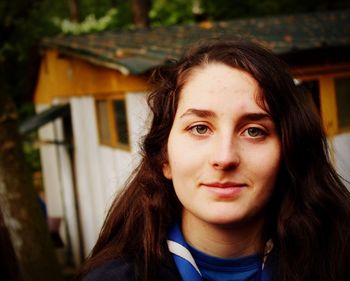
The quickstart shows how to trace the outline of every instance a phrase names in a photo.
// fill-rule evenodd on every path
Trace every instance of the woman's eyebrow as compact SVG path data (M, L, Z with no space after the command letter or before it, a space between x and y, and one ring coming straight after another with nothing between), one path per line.
M273 121L271 116L267 113L247 113L243 115L239 118L239 119L243 121L260 121L266 119L272 121Z
M179 117L182 118L186 116L193 115L194 115L198 117L205 118L211 118L216 117L216 116L215 112L211 111L212 110L208 110L200 109L191 108L187 110Z

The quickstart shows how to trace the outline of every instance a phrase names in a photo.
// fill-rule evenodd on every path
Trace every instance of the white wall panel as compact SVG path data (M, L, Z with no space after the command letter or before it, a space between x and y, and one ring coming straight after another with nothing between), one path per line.
M338 172L345 180L344 182L348 189L350 190L350 133L346 133L335 136L333 140L333 148L335 152L335 165Z
M57 146L50 144L46 144L40 146L40 153L43 176L43 181L44 185L48 216L53 217L63 217L63 205L61 193L60 177L58 167L59 167L58 163ZM48 123L48 124L40 128L38 132L39 134L39 140L54 140L56 137L55 128L53 123ZM35 110L39 113L44 110L50 107L47 105L37 105Z
M74 192L74 183L72 171L72 163L69 154L68 147L64 145L57 145L58 168L60 176L61 195L63 200L63 209L64 213L63 221L66 231L62 235L68 233L69 239L65 238L65 244L70 243L72 253L73 263L77 266L82 262L80 255L80 248L78 218L76 207L76 200ZM54 123L56 134L56 139L59 141L64 141L64 136L62 120L58 118Z
M91 97L71 98L71 108L73 129L75 158L77 186L79 199L79 204L82 228L84 239L84 246L85 254L88 254L94 245L98 236L99 230L103 222L104 208L104 197L102 185L100 158L98 151L98 146L96 124L94 102Z

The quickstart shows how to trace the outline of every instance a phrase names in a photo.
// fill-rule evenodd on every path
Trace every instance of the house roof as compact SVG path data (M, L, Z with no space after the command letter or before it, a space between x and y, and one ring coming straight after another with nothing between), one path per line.
M54 48L67 55L81 58L93 63L118 70L125 74L141 74L164 63L169 59L178 58L188 46L204 38L221 38L244 39L259 42L277 54L282 55L290 53L323 48L350 47L350 10L282 16L241 19L223 22L208 22L203 24L181 25L143 29L112 31L80 35L61 36L43 39L43 48Z

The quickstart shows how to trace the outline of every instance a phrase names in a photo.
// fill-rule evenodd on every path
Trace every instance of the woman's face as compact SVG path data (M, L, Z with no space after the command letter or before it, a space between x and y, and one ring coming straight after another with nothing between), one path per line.
M256 103L256 96L261 94L257 81L247 73L219 63L213 63L194 70L181 91L178 107L168 141L168 163L163 166L163 172L165 177L172 180L176 194L183 206L183 212L186 217L206 223L224 225L246 222L262 213L273 191L280 164L281 154L281 144L273 121L268 113Z

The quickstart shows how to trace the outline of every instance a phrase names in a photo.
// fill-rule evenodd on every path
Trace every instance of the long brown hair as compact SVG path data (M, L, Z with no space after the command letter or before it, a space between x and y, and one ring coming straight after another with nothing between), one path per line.
M332 280L345 280L350 278L349 266L345 263L350 262L350 195L334 170L328 156L327 141L318 117L307 105L304 96L300 94L285 64L264 48L248 42L212 40L200 44L187 52L181 60L163 66L155 71L152 76L154 91L149 95L148 102L153 114L153 119L149 133L144 138L142 149L142 159L123 191L114 201L104 224L98 240L91 254L80 271L80 277L110 259L123 259L132 261L142 274L142 280L150 280L157 269L157 265L164 257L166 236L169 229L174 223L180 220L181 206L176 196L171 182L164 177L162 170L163 165L167 160L166 145L176 111L181 90L193 69L215 61L245 71L255 78L263 92L263 99L276 125L282 143L282 162L275 190L268 207L266 235L274 241L273 257L276 262L273 266L273 274L277 280L283 281Z

